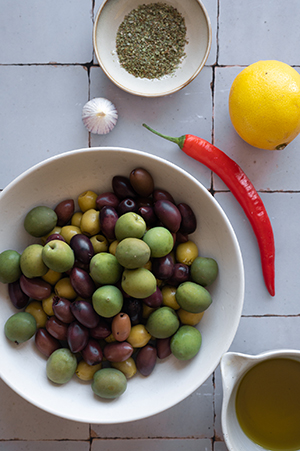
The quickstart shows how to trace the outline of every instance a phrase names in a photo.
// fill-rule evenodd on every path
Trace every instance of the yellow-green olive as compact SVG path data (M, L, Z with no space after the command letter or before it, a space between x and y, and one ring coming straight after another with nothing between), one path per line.
M180 308L177 312L177 314L182 324L194 326L198 324L202 318L204 314L204 312L196 313L192 313Z
M42 307L47 316L52 316L54 315L53 306L53 299L55 295L55 293L51 293L51 295L43 300L42 301Z
M115 240L111 242L109 246L109 253L113 254L114 256L116 252L116 248L119 243L119 241L117 240Z
M162 302L164 306L167 306L175 310L177 310L181 307L180 306L176 300L176 287L167 285L166 285L161 289L162 292L163 300Z
M47 273L43 276L42 275L42 279L51 284L51 285L55 285L61 278L62 277L62 273L57 272L53 270L49 269Z
M79 234L81 234L81 230L79 227L72 225L68 225L61 228L60 234L69 245L71 240L71 239L74 235Z
M82 233L86 235L91 236L98 234L100 231L100 226L99 211L98 211L94 209L89 209L83 213L81 220L80 228Z
M81 360L78 364L75 372L79 379L84 381L88 381L92 380L94 375L97 371L101 369L102 365L101 363L94 365L89 365L83 360Z
M176 258L177 262L185 264L189 267L197 257L199 252L198 251L198 247L193 241L189 240L187 241L179 244L176 249Z
M25 309L25 311L31 314L35 319L37 328L45 327L46 322L48 317L47 316L47 315L43 309L42 303L39 301L33 301L29 303Z
M127 339L127 342L131 344L133 348L140 348L144 346L148 343L151 338L151 336L144 325L140 324L139 324L132 326L130 333Z
M58 281L54 287L55 294L58 296L71 300L75 299L77 296L77 294L72 286L71 282L69 277L64 277Z
M102 235L100 234L99 234L92 236L90 239L91 242L94 250L94 253L107 252L108 248L108 242L106 238Z
M90 209L95 209L96 207L96 200L98 196L96 193L90 190L87 190L79 195L78 200L78 204L81 211L84 212Z
M81 211L80 211L74 213L71 219L71 225L72 225L76 226L80 228L81 219L83 214Z
M128 359L122 362L111 362L111 366L121 371L126 377L128 379L132 378L136 373L137 371L136 365L134 359L131 357L128 358Z

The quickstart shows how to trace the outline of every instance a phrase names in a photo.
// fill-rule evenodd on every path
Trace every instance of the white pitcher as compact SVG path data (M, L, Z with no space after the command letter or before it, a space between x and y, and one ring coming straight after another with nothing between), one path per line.
M283 349L281 350L274 350L265 352L258 355L249 355L232 352L225 353L222 357L220 362L220 366L222 378L223 392L223 400L221 418L222 428L225 442L229 451L266 451L266 450L248 438L241 428L236 415L235 400L238 387L241 380L247 371L257 364L271 358L289 358L295 360L300 361L300 351Z

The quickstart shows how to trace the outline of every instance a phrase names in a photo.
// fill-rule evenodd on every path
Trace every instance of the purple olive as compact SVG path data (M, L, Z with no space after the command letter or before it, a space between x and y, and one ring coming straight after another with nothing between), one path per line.
M50 316L52 317L49 317L45 325L45 327L48 333L52 336L58 340L65 340L67 339L67 335L68 325L60 320L54 316Z
M110 240L114 240L115 238L115 233L114 231L116 222L119 216L115 208L107 206L104 206L100 211L100 223L102 232L105 236L106 238Z
M132 326L140 323L142 319L143 309L142 302L140 299L132 298L124 298L124 303L122 309L125 313L127 313L130 318Z
M96 207L99 211L100 210L105 206L107 206L115 208L119 205L120 199L112 192L106 192L99 195L96 200Z
M94 327L90 329L90 336L96 339L104 339L108 337L111 333L111 329L110 325L107 321L100 317L99 318L98 324Z
M82 269L74 266L70 273L70 281L73 288L77 294L81 297L85 299L87 299L91 298L96 288L93 280L89 274L89 273Z
M16 281L8 284L8 290L9 296L13 306L17 309L22 309L26 307L28 303L29 299L29 296L23 292L20 286L20 281L18 280Z
M128 212L137 212L137 206L135 201L131 198L125 198L127 199L123 199L119 204L117 208L117 211L120 216Z
M153 207L154 203L154 201L152 197L139 197L136 199L136 203L138 208L147 206L152 207Z
M74 200L72 199L67 199L63 201L62 201L56 206L54 210L57 215L57 226L63 226L67 224L70 220L74 212L75 205L74 204Z
M65 323L70 323L75 320L75 318L70 309L71 303L71 301L67 299L58 296L54 296L52 306L54 314L58 319Z
M76 301L75 301L71 304L70 309L75 318L83 325L88 328L92 328L96 327L99 321L99 317L97 313L95 311L92 305L92 304L87 301L83 300L78 300Z
M168 200L158 200L154 205L154 211L156 215L165 227L171 231L175 233L179 230L182 218L180 212L174 203Z
M86 346L88 342L89 338L89 329L84 326L77 321L73 321L68 327L67 336L67 341L71 352L76 353L82 351Z
M98 341L92 338L90 339L89 339L87 344L83 350L82 349L81 354L85 362L89 365L95 365L101 363L103 359L103 353L100 345Z
M49 357L55 350L60 348L61 346L59 340L55 338L51 335L49 333L45 328L39 328L36 333L35 336L35 343L37 347L37 348L41 353L47 357Z
M155 347L151 345L147 344L147 345L140 349L137 355L136 360L136 365L139 372L144 376L149 376L152 372L156 364L157 358L157 351Z
M174 259L172 255L173 254L167 254L166 256L158 258L153 258L152 261L152 266L151 268L152 272L156 278L162 280L166 280L168 279L172 276L174 268Z
M154 208L151 206L142 206L138 209L137 213L143 218L146 223L147 226L149 227L153 227L157 224L158 220L158 219L154 211Z
M172 285L173 286L178 286L179 284L184 282L190 279L190 267L182 263L175 263L173 273L170 279L168 279L168 284Z
M188 234L182 233L180 229L176 234L176 243L178 243L178 244L187 242L189 239L189 238Z
M46 244L51 241L56 240L65 241L65 239L58 233L54 233L50 235L46 238L45 243Z
M185 234L189 234L193 233L196 229L197 225L197 222L196 217L193 211L189 205L185 203L181 203L177 205L177 207L181 215L182 219L180 227L180 231Z
M52 288L50 284L39 278L32 278L30 279L21 274L20 281L20 287L23 292L30 297L35 300L43 300L49 297L52 291Z
M143 302L147 305L152 308L157 308L161 306L163 301L163 298L162 293L159 287L157 287L155 292L151 295L148 297L143 299Z
M81 234L76 234L71 238L70 242L70 246L73 250L76 259L85 264L88 264L94 254L94 249L90 239L85 235Z
M156 340L157 355L159 359L163 359L167 357L171 354L171 350L170 343L171 337L167 337L169 338L159 339Z
M107 344L104 348L103 353L105 358L110 362L122 362L126 360L131 356L133 352L133 348L129 343L125 341L126 342L115 342Z
M154 202L158 201L159 200L167 200L175 204L174 198L173 197L168 191L161 189L155 189L153 192L153 196Z
M112 187L115 194L119 199L132 198L136 197L136 193L132 187L129 178L128 178L124 176L114 176L112 180Z

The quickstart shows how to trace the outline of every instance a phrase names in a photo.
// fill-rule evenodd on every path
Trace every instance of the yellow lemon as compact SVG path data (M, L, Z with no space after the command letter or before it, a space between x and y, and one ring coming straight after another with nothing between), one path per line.
M285 63L273 60L266 61L259 61L250 65L241 71L234 80L229 95L229 112L232 123L236 131L244 141L257 148L273 150L282 150L300 133L300 74L290 66Z

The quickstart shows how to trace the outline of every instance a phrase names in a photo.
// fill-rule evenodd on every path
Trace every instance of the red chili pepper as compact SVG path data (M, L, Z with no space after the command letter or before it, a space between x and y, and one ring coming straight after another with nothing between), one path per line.
M164 135L143 124L147 129L161 137L176 143L187 155L198 161L206 166L221 178L230 190L242 207L254 231L259 247L261 258L262 270L266 286L271 296L275 296L275 248L274 237L271 223L268 215L262 200L251 182L239 166L229 157L219 149L207 141L198 137L189 134L176 138Z

